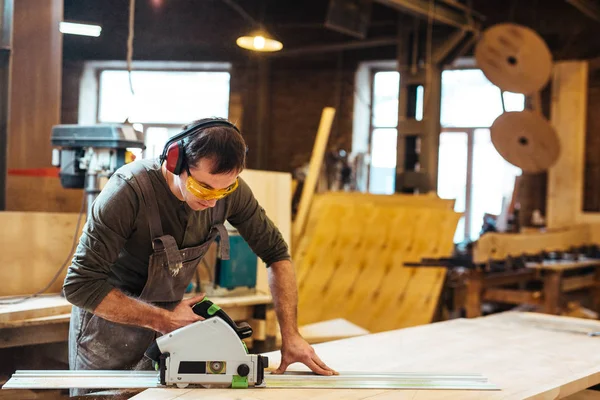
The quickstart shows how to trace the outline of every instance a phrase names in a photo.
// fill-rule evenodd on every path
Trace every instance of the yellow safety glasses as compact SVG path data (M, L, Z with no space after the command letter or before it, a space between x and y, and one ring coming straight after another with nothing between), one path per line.
M236 190L238 186L238 178L234 183L228 187L223 189L213 189L208 187L194 179L189 173L186 182L186 186L187 190L200 200L216 200L221 199L227 196Z

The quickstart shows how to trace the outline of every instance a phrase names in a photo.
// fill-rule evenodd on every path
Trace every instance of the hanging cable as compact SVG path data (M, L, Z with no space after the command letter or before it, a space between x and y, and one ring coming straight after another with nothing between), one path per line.
M130 0L129 15L128 35L127 46L127 65L130 90L133 96L134 92L132 80L132 64L133 48L134 26L135 4L135 0Z

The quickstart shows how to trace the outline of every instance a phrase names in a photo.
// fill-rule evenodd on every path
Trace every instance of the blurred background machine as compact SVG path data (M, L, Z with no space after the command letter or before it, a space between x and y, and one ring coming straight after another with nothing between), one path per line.
M53 166L60 167L60 183L65 188L79 188L85 190L88 212L91 208L93 201L100 192L106 182L115 171L126 163L133 161L135 157L129 149L145 149L143 134L135 130L130 125L116 124L99 124L97 125L57 125L52 128L51 142L54 147L52 161Z
M229 260L224 260L219 257L220 252L216 250L220 244L219 238L207 255L202 261L206 274L202 274L202 281L200 284L200 291L204 293L208 296L234 296L252 294L256 293L258 257L252 250L248 244L240 234L233 226L226 222L226 227L229 235L230 255Z

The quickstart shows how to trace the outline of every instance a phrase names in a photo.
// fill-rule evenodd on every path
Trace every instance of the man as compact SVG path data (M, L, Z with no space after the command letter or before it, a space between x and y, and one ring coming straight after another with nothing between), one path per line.
M185 289L192 278L196 267L213 240L220 235L222 255L226 257L228 252L227 232L223 224L226 220L236 228L269 269L269 283L282 335L282 361L275 373L283 373L291 363L302 362L316 373L324 375L338 374L319 359L312 347L299 335L297 327L297 290L294 271L287 246L278 230L255 199L249 187L239 176L245 166L246 145L240 133L234 125L222 119L205 119L191 124L167 143L160 160L138 160L119 169L110 179L94 203L64 283L65 297L74 305L71 318L69 341L69 363L72 370L148 368L144 361L144 352L156 337L202 319L190 309L203 295L182 301ZM71 391L78 395L84 391Z

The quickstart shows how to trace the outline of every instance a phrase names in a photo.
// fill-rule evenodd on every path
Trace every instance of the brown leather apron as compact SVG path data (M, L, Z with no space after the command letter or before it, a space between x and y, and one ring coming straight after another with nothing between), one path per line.
M149 176L143 166L139 165L133 176L140 187L152 237L153 252L149 259L148 277L139 299L166 309L173 309L182 299L186 288L193 278L196 267L214 240L220 235L221 258L229 259L229 242L225 223L225 202L218 201L212 211L214 224L206 241L196 246L180 249L172 236L163 234L159 210ZM111 322L73 305L70 324L69 339L69 362L71 370L112 370L145 369L152 368L149 360L144 360L144 352L159 334L149 329ZM90 392L89 390L71 390L71 395L80 395Z

